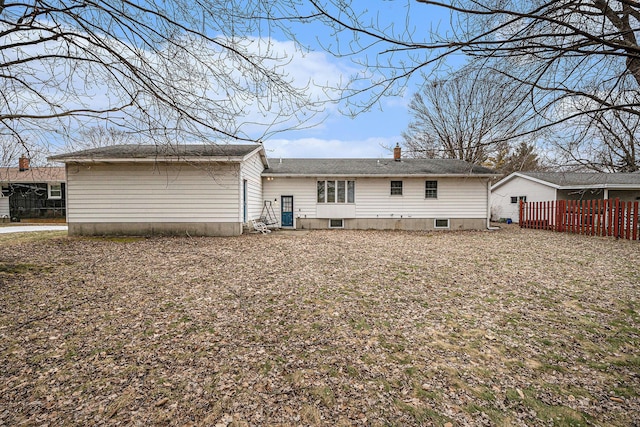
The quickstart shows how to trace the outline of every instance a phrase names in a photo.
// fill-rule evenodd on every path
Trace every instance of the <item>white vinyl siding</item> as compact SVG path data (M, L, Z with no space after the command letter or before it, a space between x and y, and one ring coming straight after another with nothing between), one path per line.
M205 164L194 166L188 164L140 163L115 164L67 165L67 220L71 222L242 222L242 212L239 204L241 188L238 164Z
M274 201L274 209L280 221L279 201L281 195L294 195L294 218L402 218L487 218L487 180L475 178L438 178L438 199L425 199L425 178L403 178L403 196L390 196L390 178L355 178L355 204L318 203L318 179L310 178L284 178L274 177L273 180L263 180L264 199ZM354 212L329 212L328 208L343 208L351 208Z
M296 224L297 217L306 218L316 218L317 194L317 180L314 178L295 178L275 177L271 180L263 179L263 199L271 201L277 219L280 224L281 219L280 202L280 196L294 196L294 228Z
M264 166L259 152L255 154L242 163L241 170L242 179L240 181L241 186L243 178L247 180L247 220L259 218L263 208L262 185L262 179L261 174L264 169ZM241 190L240 205L241 213L243 204L242 195L242 188Z
M356 218L363 218L487 218L487 179L469 178L438 178L438 199L425 199L425 178L403 178L403 197L389 195L389 179L379 178L363 178L356 181L357 191Z
M526 202L549 201L556 199L556 190L546 185L516 176L514 178L501 185L491 193L491 216L493 220L497 220L501 218L510 218L514 222L519 222L519 203L511 203L511 197L526 197Z

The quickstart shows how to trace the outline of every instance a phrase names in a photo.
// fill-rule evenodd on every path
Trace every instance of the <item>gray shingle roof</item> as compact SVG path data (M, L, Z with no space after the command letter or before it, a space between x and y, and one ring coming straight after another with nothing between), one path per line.
M521 174L557 185L563 187L577 186L614 185L636 185L640 186L640 173L592 173L562 172L521 172Z
M127 144L125 145L117 145L84 150L48 157L52 161L63 161L83 159L99 160L102 159L135 159L188 157L216 157L229 158L244 157L262 145L256 144L225 144L161 145L137 145Z
M0 182L5 183L36 183L59 182L65 182L66 180L65 167L33 167L21 172L19 168L0 168Z
M496 174L493 170L483 167L470 164L461 160L449 159L404 159L397 161L389 159L277 159L269 158L269 168L262 173L266 176L356 176L433 176L458 175L479 175L492 176Z

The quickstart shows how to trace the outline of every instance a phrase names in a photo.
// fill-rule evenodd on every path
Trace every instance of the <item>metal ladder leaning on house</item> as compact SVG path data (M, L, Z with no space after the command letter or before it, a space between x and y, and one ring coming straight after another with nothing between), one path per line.
M260 217L261 222L263 222L267 227L272 228L278 228L278 224L279 224L272 205L272 201L265 199L262 211Z

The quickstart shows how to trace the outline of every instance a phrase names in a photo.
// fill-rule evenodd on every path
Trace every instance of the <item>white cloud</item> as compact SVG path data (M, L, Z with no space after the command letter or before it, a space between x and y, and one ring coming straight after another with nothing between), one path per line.
M392 157L392 153L384 147L393 147L398 139L398 137L368 137L370 138L345 140L335 139L309 138L289 139L273 139L265 141L264 145L267 152L267 156L271 158L378 158Z

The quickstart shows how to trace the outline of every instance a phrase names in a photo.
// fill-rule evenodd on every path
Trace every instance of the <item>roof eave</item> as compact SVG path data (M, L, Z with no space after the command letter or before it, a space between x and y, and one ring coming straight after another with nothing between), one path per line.
M561 190L590 189L640 189L640 183L638 184L591 184L585 185L581 184L575 185L568 185L560 186L557 188Z
M443 178L448 177L471 178L492 178L501 175L497 174L449 174L445 173L429 174L378 174L348 174L334 173L330 174L324 173L281 173L264 171L261 175L268 177L308 178L327 178L334 177L357 178L385 178L390 177L394 178L411 177L419 178L430 177L438 177Z
M181 156L164 156L142 157L112 158L104 158L65 156L55 156L47 158L50 161L65 163L142 163L165 162L201 163L212 162L219 162L238 163L243 161L245 157L213 156L191 156L187 157Z
M515 172L499 181L491 187L492 191L496 189L510 181L518 177L534 182L556 189L560 189L559 185L537 178L532 177L528 175L517 172Z

